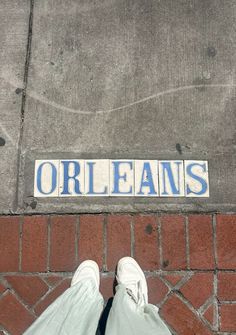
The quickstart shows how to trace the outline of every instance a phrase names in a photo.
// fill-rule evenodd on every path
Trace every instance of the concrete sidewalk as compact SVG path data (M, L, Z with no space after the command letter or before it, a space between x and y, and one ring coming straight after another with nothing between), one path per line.
M1 30L0 39L2 47L1 58L0 144L2 153L0 182L1 188L0 213L17 213L131 211L157 210L172 211L230 211L235 210L235 109L235 28L236 5L234 1L164 1L122 0L86 1L68 0L64 1L42 0L38 1L4 0L0 5ZM209 160L210 199L149 199L83 199L79 202L71 199L41 200L33 198L33 184L34 160L42 158L72 158L184 159Z

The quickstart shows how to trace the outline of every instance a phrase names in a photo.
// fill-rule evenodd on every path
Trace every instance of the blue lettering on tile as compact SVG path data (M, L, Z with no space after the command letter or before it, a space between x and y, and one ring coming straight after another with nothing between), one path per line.
M63 189L61 193L63 195L68 195L72 193L70 192L69 191L69 180L73 180L74 184L74 192L79 195L81 195L82 194L80 190L80 183L78 179L75 179L79 176L80 172L80 166L79 162L71 160L72 161L65 160L64 162L62 159L61 164L63 164L64 177L63 184ZM69 176L69 167L72 163L74 166L74 174L71 176Z
M57 170L54 164L46 161L41 164L40 165L37 170L36 175L37 184L37 188L39 192L45 195L49 195L54 192L57 186ZM42 171L43 167L47 164L51 166L51 187L49 191L48 192L44 192L42 188Z
M171 163L169 162L162 162L162 161L160 162L163 167L163 172L161 177L163 178L163 190L161 194L162 195L168 195L168 193L166 189L166 172L167 174L171 189L171 193L175 195L179 195L180 193L180 168L181 162L178 161L173 163L177 165L177 186L174 179L174 174L172 170Z
M132 171L133 167L133 163L130 161L112 161L114 174L114 182L112 194L132 194L132 187L131 185L129 191L125 192L120 191L120 181L122 180L125 182L127 182L127 173L125 173L121 175L120 172L120 166L123 164L128 165Z
M152 174L150 164L151 163L145 162L143 166L142 176L140 185L140 189L138 193L140 195L144 195L144 192L142 191L143 187L148 187L149 189L148 195L154 195L158 193L155 190ZM146 179L145 177L146 175Z
M207 168L206 163L201 164L197 163L193 163L189 165L188 164L186 171L189 176L193 179L197 181L201 186L201 190L198 192L196 192L190 189L189 185L187 183L187 187L186 190L187 194L191 194L192 193L196 195L203 195L207 192L208 188L208 185L205 179L204 179L200 176L197 175L192 172L192 168L195 166L197 166L201 167L203 172L206 172L207 170Z
M100 194L104 194L104 195L108 194L108 187L106 186L104 186L104 190L101 192L95 192L94 189L94 165L97 163L93 162L87 162L87 166L89 167L89 191L86 193L92 195Z

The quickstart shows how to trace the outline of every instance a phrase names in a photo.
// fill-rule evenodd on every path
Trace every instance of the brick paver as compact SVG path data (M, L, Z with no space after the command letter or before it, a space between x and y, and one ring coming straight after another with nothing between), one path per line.
M220 325L220 329L221 331L230 332L235 332L236 328L236 304L222 304L220 308L220 314L221 316L220 321L221 319Z
M47 292L49 288L47 284L38 276L6 276L5 278L15 292L24 300L26 304L32 306Z
M208 299L213 295L213 274L211 273L195 273L180 289L181 292L190 303L197 309L203 305L206 301Z
M51 218L51 230L50 243L51 241L50 250L50 271L74 271L76 264L76 245L77 241L76 228L76 216L56 216Z
M172 216L161 216L161 233L162 255L163 259L162 260L162 268L166 270L178 270L187 268L186 247L185 227L184 216L170 215Z
M19 267L19 238L20 234L19 221L19 217L1 217L0 220L0 257L0 271L3 272L18 271Z
M236 253L236 246L234 233L235 225L235 215L195 215L163 215L139 213L135 215L110 214L96 215L43 216L7 217L0 218L0 266L1 270L0 285L0 325L11 335L21 334L34 320L34 315L39 315L61 294L69 287L73 271L80 262L87 258L96 259L101 269L101 292L106 300L112 297L115 280L115 266L120 257L133 254L146 273L149 290L149 301L159 306L161 315L176 335L204 335L213 334L228 335L236 332L235 316L236 296L236 268L234 264L234 257ZM22 236L20 232L20 219L22 223ZM215 260L217 260L220 270L216 267ZM212 229L216 222L216 230Z
M188 220L189 238L189 249L190 269L214 269L215 265L214 259L213 238L213 230L212 219L210 215L191 215Z
M143 270L158 270L160 267L159 238L158 240L158 225L156 216L146 215L137 215L134 220L134 236L135 242L134 255L136 259L139 263Z
M47 260L48 238L48 216L35 216L33 217L25 217L23 222L22 233L22 271L27 272L42 271L42 272L47 270Z
M164 284L162 280L158 277L151 276L147 277L148 290L149 298L149 302L152 304L160 304L166 296L169 291L169 290L166 284Z
M235 269L236 267L236 215L217 215L217 227L216 231L217 237L217 250L218 268L223 269Z
M101 270L102 269L103 261L103 248L104 250L103 241L103 234L104 220L104 216L86 215L81 215L79 221L79 226L78 251L79 263L87 259L91 259L97 262Z
M35 318L34 317L17 299L13 294L9 292L9 293L0 298L0 325L4 325L2 326L7 329L12 335L21 335L26 328L33 322Z
M214 320L215 320L216 306L214 305L210 305L205 311L203 314L204 318L213 326Z
M180 298L173 294L167 301L162 309L161 314L168 323L178 334L185 335L195 334L196 335L208 335L212 334L211 332L203 322L198 318L197 314L192 311Z
M230 273L220 272L218 275L218 297L220 301L236 301L236 273Z

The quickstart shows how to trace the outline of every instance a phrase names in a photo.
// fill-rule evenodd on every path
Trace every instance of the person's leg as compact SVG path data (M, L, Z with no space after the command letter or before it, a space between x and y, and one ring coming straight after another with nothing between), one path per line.
M158 309L155 305L148 304L147 293L147 286L145 277L143 272L135 260L129 257L125 257L119 261L117 269L117 280L118 282L117 291L115 295L106 326L106 335L151 335L155 334L160 335L169 335L171 334L169 330L158 314Z
M78 268L72 279L71 287L67 290L51 305L43 313L23 335L95 335L100 316L103 309L103 299L99 291L99 272L97 264L92 261L84 261Z

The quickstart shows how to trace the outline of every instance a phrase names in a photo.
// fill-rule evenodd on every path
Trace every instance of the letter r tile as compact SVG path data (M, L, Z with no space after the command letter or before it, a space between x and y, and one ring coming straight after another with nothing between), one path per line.
M65 160L60 160L59 171L59 176L60 174L59 181L59 196L62 197L67 197L82 196L84 193L84 160L70 159L63 159Z

